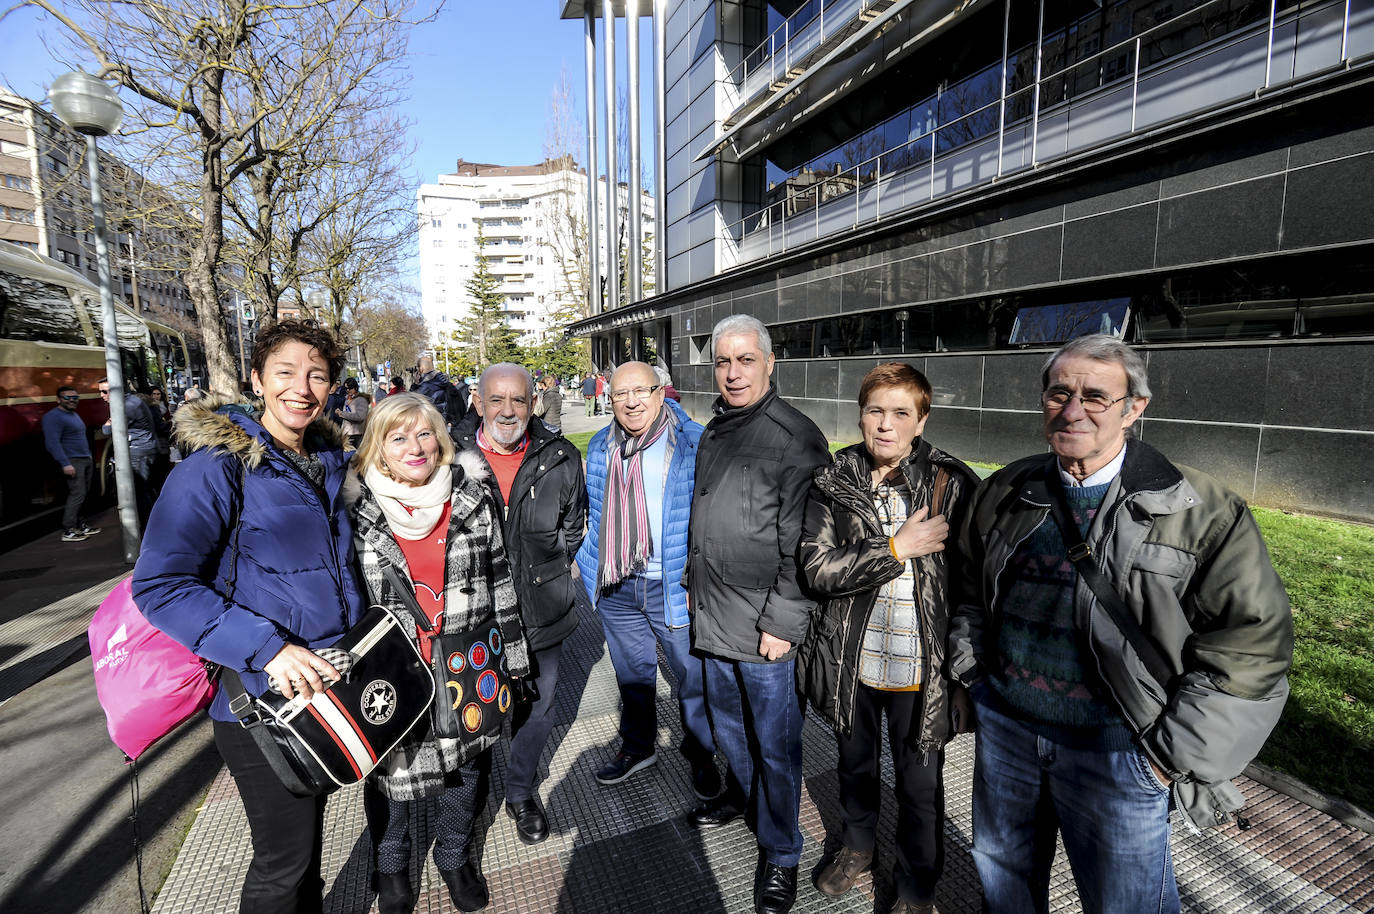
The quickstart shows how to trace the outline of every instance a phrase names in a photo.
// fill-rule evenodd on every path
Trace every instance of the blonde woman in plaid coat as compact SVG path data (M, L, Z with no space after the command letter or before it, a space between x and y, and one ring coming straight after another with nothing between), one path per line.
M424 396L407 393L388 397L373 410L356 457L346 496L353 521L361 572L370 600L387 606L404 619L414 615L383 575L388 565L414 585L417 605L445 631L467 630L494 614L505 643L506 663L513 678L526 675L529 663L498 512L485 483L486 463L476 454L458 454L436 407ZM486 798L491 747L499 737L495 735L472 741L439 738L428 728L414 732L369 778L364 803L376 853L379 912L410 912L414 903L410 879L411 840L408 830L412 803L436 797L438 808L434 860L459 911L478 911L488 903L487 884L467 850L473 822Z

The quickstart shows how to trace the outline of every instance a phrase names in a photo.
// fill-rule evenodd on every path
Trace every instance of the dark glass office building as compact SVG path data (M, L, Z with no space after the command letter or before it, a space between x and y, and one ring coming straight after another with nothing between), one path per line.
M1155 396L1137 432L1177 461L1203 468L1255 503L1374 521L1374 0L1260 3L1243 0L976 0L745 2L674 3L665 28L666 292L578 323L601 367L648 356L669 366L688 411L705 421L714 396L709 335L714 322L732 313L753 313L771 328L779 389L834 438L856 440L858 379L876 363L900 358L925 371L936 389L929 438L965 459L1004 462L1044 447L1038 408L1039 366L1060 341L1089 331L1116 333L1146 353Z

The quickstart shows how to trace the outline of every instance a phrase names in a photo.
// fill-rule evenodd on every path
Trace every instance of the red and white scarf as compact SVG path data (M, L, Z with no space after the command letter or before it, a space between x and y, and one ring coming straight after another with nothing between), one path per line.
M618 423L613 425L608 450L608 475L604 497L599 539L600 569L598 588L604 590L646 567L653 547L643 481L642 454L658 440L670 426L669 410L665 408L640 436L631 436L625 433Z

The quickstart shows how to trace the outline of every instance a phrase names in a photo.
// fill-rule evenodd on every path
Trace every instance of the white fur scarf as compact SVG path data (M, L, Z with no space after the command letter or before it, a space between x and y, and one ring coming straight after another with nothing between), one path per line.
M377 467L367 467L363 479L375 497L391 531L397 537L413 541L425 538L441 519L444 506L453 494L451 468L447 465L440 465L428 482L421 486L407 486L387 477Z

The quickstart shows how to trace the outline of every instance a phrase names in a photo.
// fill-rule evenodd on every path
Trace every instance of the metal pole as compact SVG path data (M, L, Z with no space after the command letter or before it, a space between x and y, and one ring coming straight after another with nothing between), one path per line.
M1268 29L1264 87L1266 89L1270 88L1271 78L1272 57L1277 4L1277 0L1271 0L1271 8L1269 18Z
M1035 69L1035 82L1033 90L1033 110L1031 144L1031 168L1037 167L1038 144L1038 121L1040 106L1043 53L1044 0L1040 0L1038 18Z
M639 16L637 0L625 0L627 30L628 90L628 130L630 177L627 203L629 214L629 240L627 246L628 282L627 298L629 303L637 302L643 297L642 266L642 204L640 97L640 83Z
M619 238L618 212L617 111L615 40L616 19L613 0L603 0L604 41L604 74L606 123L607 199L605 204L607 237L607 262L606 266L607 290L605 299L608 309L615 310L619 305L619 283L620 271L618 246Z
M243 305L239 296L236 292L235 297L235 307L238 336L238 341L240 360L240 380L245 382L248 378L247 375L245 355L244 340Z
M654 141L655 163L654 212L655 294L663 294L666 290L666 250L664 242L667 180L666 169L666 13L665 0L652 0L653 5Z
M587 245L589 253L589 280L587 310L588 317L601 312L600 275L600 234L598 230L598 156L597 128L598 116L596 102L596 25L593 5L589 2L584 9L585 41L584 61L586 88L587 176Z
M1131 132L1136 131L1139 77L1141 46L1141 39L1137 38L1135 44L1135 63L1134 68L1131 113Z
M107 379L110 392L109 402L112 438L115 454L115 474L119 517L122 531L125 561L132 564L138 559L140 531L129 446L123 373L118 341L115 310L111 285L111 266L106 241L106 227L99 178L98 150L96 136L87 134L86 138L88 167L102 307Z
M1003 173L1003 163L1005 132L1008 71L1008 53L1010 6L1012 0L1004 0L1004 28L1002 54L998 141L998 151L996 175L1000 178Z

